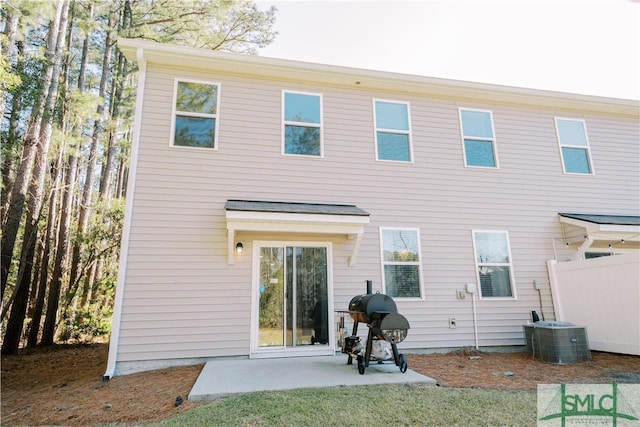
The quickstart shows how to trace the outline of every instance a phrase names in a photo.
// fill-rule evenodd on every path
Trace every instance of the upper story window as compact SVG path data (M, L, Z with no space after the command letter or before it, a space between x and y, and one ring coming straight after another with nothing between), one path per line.
M409 107L408 103L378 100L374 100L376 143L376 158L380 160L401 161L412 162L412 153L410 131Z
M498 167L497 155L495 143L492 115L491 111L464 109L459 110L463 143L464 160L466 166L481 167L489 167L494 168Z
M391 297L408 298L421 298L421 270L419 236L419 229L393 228L380 228L382 268L383 267L384 292Z
M176 79L174 90L174 107L172 140L171 145L176 146L217 149L218 129L217 125L220 88L220 84L207 82L180 80Z
M505 231L473 231L473 236L475 257L478 282L480 285L480 298L498 297L507 298L514 298L512 266L511 261L508 233Z
M284 129L283 154L318 156L323 156L322 139L322 96L317 94L283 91L283 123Z
M555 118L556 128L558 141L560 148L564 173L593 174L592 165L585 123L583 120L559 118Z

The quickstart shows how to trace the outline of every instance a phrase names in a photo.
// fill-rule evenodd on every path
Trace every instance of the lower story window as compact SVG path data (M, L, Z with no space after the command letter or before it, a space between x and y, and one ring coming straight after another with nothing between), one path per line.
M381 228L381 256L383 269L384 291L387 295L396 298L421 298L421 274L419 229L399 229Z
M512 274L512 268L508 234L506 231L473 231L474 246L478 281L480 289L480 296L483 298L499 297L506 298L514 298Z

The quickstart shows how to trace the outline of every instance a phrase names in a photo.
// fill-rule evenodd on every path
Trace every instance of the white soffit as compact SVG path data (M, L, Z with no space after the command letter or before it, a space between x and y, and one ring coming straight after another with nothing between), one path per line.
M559 222L581 228L585 231L585 235L595 241L611 241L622 240L632 242L636 242L640 241L640 217L636 216L601 215L581 214L573 214L559 213Z

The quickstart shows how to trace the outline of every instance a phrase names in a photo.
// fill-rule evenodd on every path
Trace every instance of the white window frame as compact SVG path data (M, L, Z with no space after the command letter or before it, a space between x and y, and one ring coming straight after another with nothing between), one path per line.
M419 228L403 227L380 227L379 230L380 258L382 283L383 293L387 294L386 289L387 288L385 276L385 265L418 265L419 283L419 296L413 297L404 297L390 296L394 299L406 301L413 300L424 300L424 279L422 265L422 260L420 230ZM416 234L418 245L418 261L407 262L389 261L384 261L384 247L383 232L386 231L414 231Z
M320 93L316 93L282 89L281 104L282 131L281 146L281 154L285 156L292 156L306 158L324 158L324 129L323 122L324 124L323 111L323 95ZM286 126L290 126L315 127L320 129L320 155L285 153L286 135ZM285 120L285 116L286 104L285 97L286 93L304 95L319 97L320 111L319 124L315 123L291 121Z
M208 81L184 78L174 78L174 84L172 106L172 113L170 134L169 147L177 149L213 151L218 151L219 149L220 100L221 96L221 83L217 82ZM214 118L216 122L214 133L214 147L196 147L176 145L174 143L176 118L178 114L182 116L209 118ZM177 100L177 95L178 87L180 82L203 84L213 86L217 86L216 114L199 113L177 110L176 106Z
M414 163L413 142L412 134L411 115L410 103L405 101L401 101L384 99L374 98L372 101L374 124L375 152L376 160L382 162L405 163ZM409 146L409 152L410 160L404 160L380 159L378 151L378 132L391 133L402 135L407 135ZM407 109L407 116L408 130L403 130L383 128L377 126L378 119L376 111L376 102L382 102L386 103L406 105Z
M261 247L322 247L326 249L327 263L327 285L328 313L334 313L333 252L333 243L328 241L280 240L257 240L252 242L253 249L252 264L252 286L251 313L250 358L281 357L328 355L335 355L336 342L335 327L332 327L331 318L329 318L329 343L325 346L308 346L293 348L280 347L268 348L260 348L258 336L259 322L258 315L259 297L260 251Z
M459 107L458 112L459 123L461 138L464 163L465 167L484 169L500 169L500 165L496 140L496 135L492 111L490 110L479 109L473 108ZM491 142L495 164L495 166L489 166L469 165L467 160L465 139L471 139L481 141ZM470 135L465 135L462 116L462 111L480 112L489 114L491 124L492 138Z
M595 175L594 165L593 164L586 123L585 119L580 119L564 117L554 117L554 122L561 160L563 171L564 174L575 175ZM582 122L586 144L587 146L567 144L562 143L558 126L558 120ZM590 170L588 173L578 172L567 172L563 152L563 148L570 148L586 150Z
M511 249L509 233L507 230L492 230L474 229L472 232L473 251L475 268L475 273L477 284L477 291L480 299L484 299L493 301L496 300L517 300L515 277L513 263L513 258L511 253ZM478 263L478 252L476 242L476 233L484 233L501 234L505 235L506 239L509 262L505 263ZM482 293L479 269L482 266L509 266L509 277L512 296L483 296Z

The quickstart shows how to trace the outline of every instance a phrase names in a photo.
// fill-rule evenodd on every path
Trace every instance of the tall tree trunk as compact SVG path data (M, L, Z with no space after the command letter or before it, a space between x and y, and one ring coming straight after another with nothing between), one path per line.
M99 260L95 260L91 265L91 267L85 277L83 282L83 286L80 293L80 297L79 306L83 309L87 307L90 299L90 296L93 285L96 272L97 264Z
M76 160L71 162L65 183L63 203L69 202L69 205L63 205L62 217L58 235L58 250L61 252L56 252L52 281L50 289L43 332L43 345L53 345L57 318L57 312L59 305L59 296L68 248L69 231L71 216L71 203L73 202L74 186L76 176L77 162L77 157L75 153L70 156ZM43 140L50 140L53 127L53 109L57 103L48 104L47 117L51 120L45 120L42 132L43 134ZM64 6L62 18L63 25L61 25L60 32L61 47L65 45L65 36L67 33L67 29L71 32L67 25L70 2L69 0L64 0ZM59 77L62 70L62 55L60 53L58 73L55 83L56 95L59 83ZM66 109L64 106L61 120L61 124L64 131L66 126L65 113ZM69 41L72 35L69 34ZM67 214L66 218L63 216Z
M102 126L104 111L104 102L109 72L110 60L112 49L112 36L113 18L114 14L110 13L103 57L102 68L102 74L99 88L98 95L102 101L97 108L98 117L94 122L89 155L81 201L79 207L77 229L76 233L78 237L74 243L72 259L70 268L69 281L73 286L80 278L81 272L79 272L81 260L82 238L87 229L89 218L91 214L91 204L93 195L94 177L97 161L100 138L102 131ZM89 34L84 42L81 64L80 75L78 82L78 88L81 92L84 91L84 72L88 58L88 50L91 34ZM93 13L93 3L91 3L90 17Z
M2 354L16 354L19 346L22 335L22 330L29 297L29 286L20 286L17 290L7 325L5 334L1 350Z
M3 228L0 256L0 299L4 297L16 240L24 208L25 201L38 146L43 114L56 65L55 56L57 48L56 44L63 14L68 9L69 4L67 0L58 0L55 20L50 23L45 56L50 61L43 74L42 89L39 100L35 105L27 128L27 132L18 170L11 193L9 207L7 211L7 218Z
M127 163L123 157L124 156L120 156L120 162L118 172L118 177L116 190L114 193L114 198L125 198L126 196L127 181L128 175L128 170Z
M41 320L44 308L49 276L49 267L52 243L56 233L57 216L58 206L58 197L59 191L57 187L60 181L60 169L61 171L64 155L64 151L61 147L53 174L52 187L49 198L49 209L47 219L47 227L43 241L42 254L40 263L39 274L37 277L37 292L32 311L27 341L27 347L35 347L39 336Z
M7 137L3 142L8 147L4 151L1 161L2 165L2 186L0 198L1 202L1 221L3 230L6 222L9 203L9 199L14 183L15 162L17 157L14 147L18 146L19 134L18 129L20 121L20 117L23 101L22 97L15 93L11 100L11 110L9 118ZM16 67L17 73L21 74L24 68L24 41L16 42L18 54Z
M6 210L8 206L8 198L13 179L14 156L5 154L1 160L2 166L2 187L0 197L1 202L0 209L0 214L1 222L4 224ZM16 44L16 40L19 18L19 14L9 9L6 14L4 37L2 41L0 54L5 58L11 58L14 44ZM12 104L12 111L9 118L9 127L10 131L6 140L3 144L8 142L8 146L12 148L14 141L11 134L12 124L16 123L13 128L17 125L17 117L14 113L18 111L21 97L13 95ZM0 121L4 121L6 101L8 93L6 90L0 90L0 114L3 115ZM18 47L16 70L20 73L22 64L22 52L20 47L24 48L24 42L19 42Z
M89 304L95 304L100 296L98 292L98 287L103 277L103 273L105 262L105 257L98 260L96 267L94 278L90 292L89 299Z
M41 342L42 346L53 345L57 323L57 315L62 285L62 280L66 267L66 263L69 246L69 233L71 222L73 199L73 187L77 173L78 157L74 154L75 148L71 146L64 186L57 241L57 246L53 269L48 296L46 313Z
M103 164L99 189L99 195L101 200L108 200L110 199L109 195L111 190L117 154L116 137L115 132L110 132L108 140L108 144L105 150L106 154ZM112 118L117 120L117 116Z
M15 44L17 33L20 14L10 8L6 8L5 19L5 27L3 33L5 37L2 40L0 51L0 54L5 58L12 58L13 46ZM4 90L0 90L0 114L4 114L7 92Z
M24 324L28 302L30 285L32 281L33 263L38 232L38 224L41 214L44 186L48 162L47 158L50 143L54 117L54 110L58 97L59 81L62 65L62 58L65 45L66 30L68 14L69 2L64 1L57 33L56 46L52 60L53 66L52 81L48 92L42 119L43 123L35 156L31 182L29 186L29 198L26 204L26 214L23 243L21 251L19 271L14 292L16 296L12 304L11 313L3 341L2 352L6 354L13 354L17 352Z
M13 185L14 177L15 160L14 156L5 154L0 161L0 166L2 170L2 187L0 191L0 224L4 227L9 204L9 196Z
M31 277L33 266L32 262L35 252L35 244L32 245L28 243L22 246L27 246L25 256L32 261L27 261L23 266L21 277L15 289L13 301L11 305L11 313L8 320L1 350L2 354L16 354L18 350L21 338L29 297Z
M120 106L124 91L124 83L126 80L127 67L127 62L122 53L118 52L117 57L118 57L113 78L112 90L110 95L111 103L111 108L110 115L112 123L117 123L120 117ZM113 175L117 150L116 132L112 130L109 135L106 151L106 158L103 163L99 191L100 197L107 199Z

